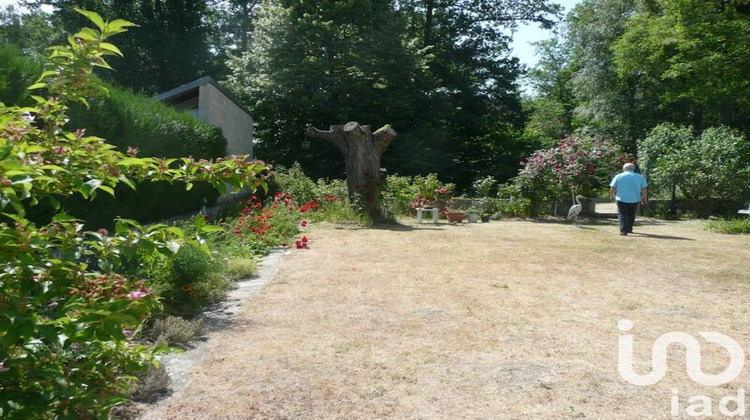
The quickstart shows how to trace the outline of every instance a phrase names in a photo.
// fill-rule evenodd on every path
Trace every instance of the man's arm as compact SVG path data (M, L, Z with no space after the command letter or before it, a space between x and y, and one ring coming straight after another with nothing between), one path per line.
M615 201L616 197L616 186L615 188L614 186L610 188L610 200Z
M641 203L645 205L648 201L648 189L647 187L643 187L641 190Z

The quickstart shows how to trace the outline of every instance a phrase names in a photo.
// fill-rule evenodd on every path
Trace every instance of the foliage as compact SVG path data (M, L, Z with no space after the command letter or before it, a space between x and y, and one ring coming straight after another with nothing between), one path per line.
M722 220L710 220L705 223L705 229L712 231L727 234L750 234L750 218L738 219Z
M152 98L136 95L126 90L107 86L110 95L92 98L90 110L80 105L72 107L68 125L72 127L86 127L87 134L103 137L123 152L145 157L174 158L190 156L196 159L217 159L226 155L226 141L220 129L198 121L187 113L177 111ZM116 190L117 197L103 196L91 202L79 199L67 199L64 204L69 213L86 220L89 227L109 227L116 216L135 219L144 222L161 220L195 211L204 205L211 205L218 197L217 191L205 183L197 183L188 191L181 187L164 182L149 182L138 185L137 193L124 186Z
M417 186L413 181L413 176L388 175L382 188L384 196L390 199L393 213L396 215L403 215L407 214L413 210L411 205L415 197L419 195L419 190Z
M665 124L655 128L650 136L641 143L642 153L647 158L648 170L661 186L668 186L674 184L686 199L691 201L699 216L706 217L712 210L710 203L714 200L741 200L750 198L750 142L736 131L723 127L709 128L699 136L691 135L692 128Z
M237 188L263 186L267 168L258 161L246 162L245 157L213 163L191 159L130 158L99 138L86 136L83 131L65 131L68 103L85 103L92 93L106 89L98 80L90 77L94 67L110 68L105 58L121 54L107 39L133 25L123 20L105 21L95 13L81 11L97 28L86 28L69 37L67 45L50 48L50 66L30 88L36 90L46 89L49 97L33 96L35 107L24 108L0 106L0 209L4 211L0 229L0 388L3 394L0 410L5 418L104 418L112 406L120 402L130 383L128 373L146 369L154 360L156 350L129 340L160 304L144 280L130 279L119 273L131 272L135 265L174 255L182 242L190 242L178 228L157 225L145 228L130 220L118 220L113 233L84 231L81 223L59 212L48 225L37 226L26 218L29 208L43 202L56 207L59 197L75 195L92 198L101 192L112 194L119 183L130 186L147 179L190 183L203 180L224 191L226 183Z
M648 136L638 143L638 159L641 170L648 180L649 184L649 190L652 195L671 191L676 185L676 181L680 174L676 172L676 168L671 164L674 160L674 153L679 149L692 142L694 138L693 130L689 127L679 126L669 123L663 123L653 128Z
M440 181L435 173L431 173L424 177L420 176L414 177L412 181L416 188L418 194L412 199L411 208L426 207L437 207L444 212L449 205L452 204L451 200L452 194L455 188L455 184L444 184Z
M634 154L636 141L647 133L663 115L658 109L658 96L651 80L643 78L639 72L619 73L612 48L613 43L625 32L627 19L632 16L640 2L632 0L585 0L578 4L568 17L567 43L572 53L571 62L574 73L571 82L575 97L574 124L580 127L580 134L612 139L623 147L626 152Z
M49 19L49 14L32 4L26 3L24 7L28 10L23 12L18 8L7 6L0 10L0 45L12 45L18 48L24 55L35 61L46 56L45 50L51 43L62 39L61 34L54 28ZM6 103L16 103L4 99L0 100Z
M677 122L694 125L700 132L703 126L743 124L747 129L747 122L738 121L738 117L747 118L748 114L743 111L750 102L750 95L746 76L750 69L750 22L746 5L737 1L717 2L708 2L701 0L655 0L628 21L625 33L613 45L620 76L638 74L641 79L653 80L663 108L684 109L687 104L687 112Z
M139 25L128 38L122 41L121 46L124 57L117 62L118 71L108 75L116 84L151 94L165 91L193 81L206 74L211 74L218 64L213 61L214 55L208 46L208 30L206 26L207 0L165 0L158 2L143 0L122 0L115 2L96 2L77 0L40 0L39 3L53 6L52 20L64 30L69 31L82 25L81 17L73 12L73 7L87 7L101 15L106 19L123 18Z
M535 139L546 147L552 146L556 140L573 132L573 110L575 106L575 98L572 88L573 68L571 64L571 49L562 40L553 38L548 40L535 43L536 53L540 58L537 64L527 75L527 79L535 91L535 97L524 104L525 110L530 115L525 127L524 136L530 139Z
M310 124L321 126L357 121L377 126L389 123L399 132L399 138L382 157L382 164L392 172L412 174L438 172L467 187L479 167L503 180L514 173L518 150L527 151L513 136L521 130L520 102L514 82L521 70L516 59L510 56L508 31L520 21L534 21L550 26L558 8L543 0L521 1L470 0L393 2L389 0L333 2L319 2L300 0L263 1L255 22L255 31L247 50L229 60L232 71L228 86L252 110L258 125L256 153L285 166L297 160L315 177L342 178L344 167L323 163L341 159L339 150L324 142L312 142L310 150L303 150L300 128Z
M472 188L478 197L497 197L497 180L491 176L487 176L476 180L472 184Z
M12 44L7 44L0 47L0 102L17 104L22 105L30 105L33 103L26 88L34 82L41 70L41 64L23 57L21 52L18 47Z
M271 246L280 244L289 240L299 232L299 226L305 213L312 211L320 206L318 199L312 199L298 207L293 203L291 194L279 192L272 197L271 202L264 206L262 201L256 196L251 196L247 201L239 216L235 221L233 231L238 237L243 238L247 235L251 235L257 238L263 244Z
M517 190L522 196L536 201L545 200L557 200L570 195L572 189L578 194L590 197L594 197L600 194L602 189L607 186L613 174L619 171L622 166L627 160L619 147L609 141L592 138L568 137L558 143L556 147L537 151L520 164L524 167L513 181Z

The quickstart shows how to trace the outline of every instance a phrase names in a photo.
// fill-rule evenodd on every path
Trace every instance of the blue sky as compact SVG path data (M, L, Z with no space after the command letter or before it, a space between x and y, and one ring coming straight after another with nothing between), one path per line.
M537 24L524 24L519 27L515 35L512 45L514 55L518 57L522 63L532 68L538 60L534 53L534 48L529 43L551 38L553 36L552 31L548 30L540 29ZM561 4L564 8L565 15L576 5L583 0L556 0L555 3Z

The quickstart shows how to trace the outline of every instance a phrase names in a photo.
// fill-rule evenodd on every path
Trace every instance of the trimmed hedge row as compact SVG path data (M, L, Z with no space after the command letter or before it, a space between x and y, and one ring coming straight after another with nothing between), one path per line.
M109 87L110 96L91 100L89 109L82 105L76 105L70 111L70 128L86 127L87 134L102 137L125 153L129 149L138 149L138 157L161 157L172 158L191 156L197 159L210 159L225 156L227 142L220 129L196 120L188 113L176 111L155 99L135 94L119 88ZM101 193L93 202L77 199L66 200L63 204L69 213L86 221L88 228L112 226L114 217L132 218L142 222L151 222L195 211L205 204L212 205L218 197L218 193L206 184L196 183L190 191L185 191L185 185L172 185L162 182L139 184L137 193L126 187L116 188L116 198Z

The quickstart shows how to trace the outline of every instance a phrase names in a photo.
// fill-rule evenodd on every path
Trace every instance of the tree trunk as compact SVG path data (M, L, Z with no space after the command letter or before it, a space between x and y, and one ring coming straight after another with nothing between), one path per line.
M308 126L305 133L308 137L327 140L337 146L345 158L348 190L349 197L352 203L360 202L370 215L377 218L383 214L380 203L380 188L382 183L380 171L380 159L389 144L398 133L389 125L385 125L373 133L368 125L362 126L356 122L350 122L344 125L332 125L329 130L325 131Z

